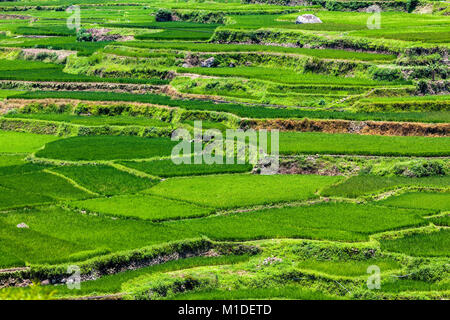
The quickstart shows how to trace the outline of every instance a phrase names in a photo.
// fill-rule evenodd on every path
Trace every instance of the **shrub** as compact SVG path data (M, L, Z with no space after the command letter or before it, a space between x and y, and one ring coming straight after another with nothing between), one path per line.
M417 84L417 88L418 92L425 95L426 94L429 92L428 82L422 79L420 80L419 80Z
M77 32L76 36L76 40L79 42L90 42L94 41L94 39L92 35L83 28L80 28Z
M172 13L170 10L166 9L159 9L156 13L155 18L157 22L163 22L172 21Z
M446 175L445 169L443 163L435 160L433 161L421 161L410 163L400 163L394 166L394 174L398 175L402 175L412 177L426 177L431 176Z
M53 299L55 292L56 291L48 287L42 286L34 282L31 286L22 289L10 288L5 289L0 292L0 300L48 300Z
M419 0L407 0L406 7L407 11L410 13L415 9L419 2Z
M443 166L442 163L435 161L431 161L429 162L417 163L413 165L410 169L410 171L415 175L413 176L421 177L430 176L441 175L445 175L445 171Z
M369 71L372 75L373 80L384 81L394 81L402 79L402 75L400 70L399 69L387 68L383 68L373 67L369 69Z

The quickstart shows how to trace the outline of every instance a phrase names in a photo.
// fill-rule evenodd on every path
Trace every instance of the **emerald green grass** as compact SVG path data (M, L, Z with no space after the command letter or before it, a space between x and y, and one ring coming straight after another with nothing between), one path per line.
M0 264L0 267L5 268L14 266L15 267L20 267L24 266L24 262L22 261L11 253L8 252L8 248L0 248L0 254L2 257ZM2 240L4 239L0 237L1 241Z
M60 65L36 61L20 60L6 60L0 59L0 79L5 80L43 81L77 82L109 82L132 83L164 84L168 82L160 79L144 79L122 78L105 78L94 76L90 76L83 74L70 74L63 71L64 66Z
M313 132L280 132L280 154L297 154L301 153L314 154L345 154L368 155L431 156L441 156L450 155L450 137L444 137L388 136L348 134L333 134Z
M446 211L450 210L450 193L445 193L415 192L413 193L406 193L398 196L390 197L380 202L380 204L397 207L410 208L414 208L431 210L442 211Z
M400 177L399 176L387 177L371 175L361 175L357 176L354 176L343 182L334 186L328 187L321 192L321 195L327 196L354 198L365 195L375 194L401 187L413 186L422 187L431 187L448 188L450 185L450 178L446 176L416 178Z
M82 160L102 160L125 159L131 159L148 158L164 156L169 156L173 147L179 142L172 141L168 138L145 138L129 136L87 136L85 137L77 137L69 138L47 144L44 149L36 153L36 156L46 158L77 161Z
M449 95L438 95L436 96L418 96L396 97L372 97L359 100L355 105L358 110L371 112L375 111L382 112L406 112L439 111L446 112L450 111Z
M235 255L231 255L229 256L205 257L196 257L181 259L151 266L136 270L132 270L102 277L96 280L87 281L82 283L81 284L80 290L70 290L65 286L60 286L54 287L57 296L82 296L119 293L121 292L121 285L126 282L141 276L156 273L173 271L192 268L202 266L211 266L235 264L247 261L250 257L246 255L239 256Z
M299 73L286 69L279 68L255 67L234 67L206 68L197 67L193 68L178 68L178 72L193 73L212 76L235 77L241 77L251 79L257 79L286 84L330 84L343 86L348 85L373 86L382 85L390 85L402 83L406 84L409 82L384 82L367 79L356 78L340 77L329 75L324 75L309 73Z
M434 224L439 226L443 226L450 227L450 214L448 215L438 217L434 217L427 220Z
M374 97L366 98L359 100L362 102L416 102L429 101L448 102L449 96L450 95L429 95L425 96L405 96L395 97L397 96L391 97Z
M8 209L39 204L44 203L53 202L54 200L49 197L44 195L27 192L19 191L12 189L5 188L0 186L0 209Z
M394 33L379 35L375 36L376 38L395 39L407 41L417 41L421 42L440 43L444 44L448 42L448 31L429 31L431 32L426 32Z
M220 130L223 134L227 129L231 128L229 126L221 122L217 122L211 121L202 120L202 128L205 130L211 129L215 129ZM185 120L181 123L189 125L193 127L194 125L195 120Z
M5 47L32 48L44 48L60 50L69 50L78 51L78 55L90 55L96 51L111 43L103 41L99 42L77 42L75 36L56 36L58 37L44 38L30 38L12 39L10 38L5 41L0 42L0 46Z
M28 163L22 163L24 164L19 164L7 166L0 166L0 176L15 175L22 175L26 173L36 172L48 168L48 166L40 164Z
M405 237L393 240L384 240L380 241L382 250L402 253L413 256L450 256L450 230L445 229L437 232L422 234L414 234L405 236Z
M24 119L31 119L53 121L65 122L82 125L93 126L103 126L107 125L116 126L130 126L132 125L137 126L160 127L170 127L171 124L160 120L143 117L123 116L84 116L68 114L40 113L25 114L23 113L15 114L12 113L5 115L5 118Z
M47 143L60 139L58 137L49 135L41 135L29 133L14 132L4 131L0 131L0 153L28 153L36 151Z
M185 30L181 29L177 30L171 30L167 29L161 32L143 34L135 37L136 39L145 40L206 40L210 39L213 34L213 30Z
M344 50L328 49L316 49L300 48L277 46L246 44L229 44L209 43L187 42L148 42L144 41L134 42L133 41L122 44L124 46L153 49L169 49L186 51L207 52L274 52L312 56L320 58L329 59L361 60L364 61L391 61L395 59L395 55L389 55L369 53L359 52L358 53Z
M37 72L40 70L42 71L45 70L49 70L59 66L55 64L40 62L40 61L18 60L12 60L0 59L0 69L2 72L9 71L15 71L24 69L33 70Z
M16 34L29 35L41 35L58 36L73 35L77 32L75 30L71 30L66 27L68 26L60 25L36 25L32 26L20 26L14 30Z
M383 272L402 268L401 264L391 259L378 259L356 260L351 260L343 261L339 260L333 261L326 261L314 259L300 261L295 264L296 268L307 270L312 270L331 275L344 276L367 276L367 270L370 265L377 265Z
M22 155L0 155L0 167L10 166L21 165L25 163L23 159L25 157Z
M155 176L166 177L186 176L197 175L202 175L224 173L238 173L252 171L253 166L249 164L222 164L224 165L216 164L207 165L209 164L174 164L170 158L165 160L162 160L131 162L132 161L122 162L123 165Z
M157 182L157 181L147 178L138 177L126 172L121 171L109 166L101 165L96 166L65 166L53 168L52 171L57 172L75 181L75 182L91 191L108 196L119 194L134 193L149 188Z
M406 291L431 291L450 290L450 284L446 283L427 282L425 281L405 279L399 280L394 280L382 282L381 286L381 290L385 292L396 293L400 293Z
M8 258L0 257L0 265L5 265L12 255L22 262L37 263L53 263L82 260L96 255L123 250L133 249L154 244L197 237L203 235L216 239L239 240L292 237L354 241L367 240L367 235L376 232L415 225L420 225L425 222L411 210L362 205L329 203L312 206L264 210L255 212L226 215L159 223L155 223L148 221L128 219L118 219L114 220L109 217L86 215L52 207L4 213L0 216L0 239L9 245L1 249L8 252ZM28 225L30 229L17 229L16 225L23 222Z
M443 44L448 43L448 32L445 25L437 25L433 26L429 26L426 28L415 28L411 25L410 28L394 29L377 30L377 32L370 32L370 30L364 30L358 31L353 33L354 35L367 37L372 38L393 39L405 41L412 41L422 43L428 43ZM427 15L428 17L432 17L431 15Z
M22 90L0 90L0 100L1 100L8 97L12 97L17 94L22 94L25 92Z
M255 300L272 300L272 299L276 300L280 299L287 300L293 299L294 300L338 300L337 297L325 294L319 291L316 291L299 286L291 285L285 285L285 286L265 288L237 289L230 290L218 289L212 289L199 291L195 291L183 293L170 297L171 300L248 300L246 299Z
M274 16L273 21L265 21L266 27L278 24L284 28L321 30L338 31L350 31L349 35L366 36L385 37L385 34L392 34L393 39L414 41L416 38L402 37L402 33L421 33L428 30L435 32L435 28L444 28L448 24L448 20L445 16L433 15L430 14L412 15L405 12L382 12L381 15L382 24L381 29L367 29L367 22L372 13L360 12L346 12L324 11L311 12L321 19L324 23L313 25L295 25L294 22L298 14L291 14L278 17ZM242 16L241 20L251 26L259 23L258 19L247 16Z
M138 218L146 220L156 221L203 216L210 214L214 209L199 206L175 200L166 199L161 197L145 195L128 195L126 196L119 196L108 198L89 199L89 200L74 202L70 204L73 207L94 212L108 214L121 217L129 217Z
M109 28L112 34L135 37L133 41L77 41L75 31L67 29L65 8L73 4L70 0L21 0L1 2L2 14L25 15L31 19L0 19L0 76L4 89L0 89L0 128L39 132L31 127L44 119L63 128L75 125L83 135L87 126L132 126L137 136L82 136L66 138L0 130L0 269L33 265L75 264L92 258L177 241L205 237L218 242L217 252L242 252L244 244L259 248L262 253L253 259L249 256L207 256L187 258L180 251L180 259L83 282L80 290L69 290L65 285L0 290L1 298L50 298L51 289L60 298L128 293L159 287L180 279L206 279L211 285L177 294L176 286L170 299L340 299L332 294L349 289L348 298L401 299L448 298L449 285L444 265L450 254L449 179L448 175L413 178L394 174L394 162L407 167L414 157L450 157L450 137L379 136L306 132L280 132L280 155L353 155L337 161L318 159L319 170L336 168L347 172L358 164L362 173L358 176L275 175L271 176L252 175L252 165L176 165L168 158L177 142L164 138L141 138L166 133L180 125L190 130L195 119L205 119L204 129L215 128L223 132L229 127L246 126L254 119L325 119L393 121L449 124L448 95L412 96L419 79L430 82L429 66L440 70L436 80L445 80L445 66L437 57L448 47L448 4L435 4L433 15L382 10L380 29L367 29L367 20L373 14L354 10L360 4L323 2L315 6L286 6L282 0L247 3L252 0L170 1L80 0L83 28ZM57 82L90 82L171 85L181 95L151 93L167 91L151 86L102 91L62 90ZM111 109L95 106L91 116L74 114L96 101L129 102L183 109L167 117L153 110ZM155 22L155 12L160 8L190 13L223 15L224 25L183 21ZM410 80L377 81L372 71L377 68L387 70L395 67L414 70ZM367 266L376 265L382 270L381 290L366 290ZM184 68L188 55L202 59L215 55L218 68ZM64 63L56 54L20 52L23 48L65 50L77 52ZM72 112L59 113L40 111L41 102L53 105L52 99L73 99L62 103ZM313 13L324 22L319 24L294 24L298 14ZM405 193L370 202L380 193L412 187ZM32 83L13 84L9 81L52 81L50 92ZM30 99L28 107L7 112L7 108L25 103L16 99ZM384 54L359 51L380 49L400 54ZM401 156L405 159L382 160L373 156ZM389 3L385 9L399 9L404 3ZM215 96L232 102L209 101L205 96ZM436 225L428 234L421 227ZM380 232L392 231L392 236L381 237ZM56 160L39 163L39 157ZM330 46L342 49L309 49ZM296 58L306 65L292 65ZM327 197L348 198L337 202ZM353 11L337 11L341 6ZM428 278L436 282L412 280ZM16 227L23 222L30 228ZM404 259L397 253L413 256ZM395 278L410 272L412 276ZM26 128L18 127L25 120Z
M220 208L224 208L274 203L288 201L295 201L304 200L316 197L315 192L342 179L339 177L320 176L310 175L274 175L270 176L258 175L236 174L234 175L228 175L206 176L186 178L173 178L164 181L147 191L149 193L166 197L183 200L202 205Z
M406 227L426 224L427 223L412 210L382 207L369 205L360 205L345 203L323 203L310 206L290 207L275 209L269 209L252 212L206 217L206 218L169 222L165 224L185 228L203 234L212 239L223 240L244 240L257 239L290 238L325 239L334 240L357 241L367 240L369 234Z
M53 198L57 200L69 200L84 199L90 196L89 194L74 186L66 180L52 174L44 172L32 172L24 174L3 176L0 181L0 185L7 188L15 190L18 197L27 197L21 193L27 194L32 193Z
M84 260L103 253L134 249L166 242L198 237L195 233L189 230L174 229L164 225L142 220L122 219L115 220L110 217L84 215L54 207L41 207L43 208L5 213L0 214L0 242L9 244L1 247L2 251L6 251L15 256L22 262L49 264ZM20 223L26 223L30 229L19 229L15 226ZM0 254L0 266L4 265L3 258Z
M5 246L0 247L1 252L6 254L6 256L0 255L0 267L19 266L24 265L28 262L35 263L51 263L60 261L62 257L67 257L72 253L83 250L84 246L63 240L56 235L53 236L45 235L35 229L33 223L29 229L20 229L15 226L23 222L30 226L29 218L16 219L11 223L5 223L6 218L3 214L0 218L0 242L9 244ZM11 264L11 257L14 257L14 265ZM23 217L27 213L22 213ZM58 226L60 229L62 226Z
M14 94L10 98L33 99L44 99L48 98L65 99L74 99L96 101L130 101L177 107L190 110L218 111L231 113L241 117L254 118L298 118L325 119L368 120L393 121L430 122L450 122L450 112L414 112L390 113L374 112L372 113L366 112L332 111L326 110L308 110L296 108L279 108L256 106L248 106L239 104L227 103L223 103L217 104L211 101L193 100L186 100L172 99L166 95L146 94L138 94L103 92L87 92L65 91L34 91L21 94Z

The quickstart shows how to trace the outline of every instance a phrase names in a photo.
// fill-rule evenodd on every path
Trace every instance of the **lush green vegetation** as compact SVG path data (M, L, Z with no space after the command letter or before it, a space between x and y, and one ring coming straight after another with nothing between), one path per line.
M0 184L5 187L16 191L18 197L26 197L26 194L34 193L54 198L58 200L81 199L90 196L86 192L74 186L68 181L53 174L45 172L32 172L30 173L26 173L19 175L13 175L3 176ZM21 192L25 192L25 195L21 195ZM17 197L13 193L11 196Z
M285 154L311 153L314 154L320 153L325 154L345 154L368 155L431 156L444 156L449 154L450 146L450 139L447 137L440 138L418 137L404 137L348 134L332 134L309 132L282 132L280 135L280 153Z
M435 217L428 219L428 221L429 221L436 225L441 226L445 226L450 227L450 216L448 213L447 215Z
M4 155L0 155L0 167L11 166L17 165L21 165L25 163L23 155L10 155L6 154Z
M387 282L383 282L382 287L381 285L381 290L388 292L394 292L399 293L403 291L431 291L448 290L450 285L443 283L439 283L416 280L403 279L401 280Z
M267 204L280 202L305 200L317 197L314 193L329 185L337 182L342 178L338 177L333 177L309 175L304 176L298 175L275 175L269 176L244 174L242 175L220 175L200 177L172 178L164 181L147 191L149 193L199 204L219 208L257 205L258 204Z
M79 202L74 202L70 204L73 207L93 212L113 215L123 217L129 217L140 218L146 220L158 221L162 220L193 217L203 216L211 213L214 209L199 206L185 202L167 199L158 196L140 195L134 195L132 196L119 196L108 198L91 199Z
M120 136L116 137L112 136L89 136L87 137L77 137L69 138L53 142L47 144L44 149L36 153L37 156L45 158L76 161L81 160L87 161L92 160L134 159L159 157L164 156L169 156L173 147L178 142L172 142L167 138L147 138Z
M44 203L48 203L53 201L53 199L47 196L39 194L22 192L19 195L17 190L4 188L5 187L0 187L0 192L1 190L0 197L0 209L8 209L17 207L21 207L29 205L34 205Z
M448 111L450 108L448 101L450 96L446 95L443 95L441 96L399 97L389 97L362 99L358 101L357 108L368 111L392 111L396 112L415 111Z
M391 197L386 199L381 202L384 205L407 208L414 208L431 210L444 211L450 211L450 193L431 193L427 192L423 193L415 193L406 193L399 196Z
M382 248L388 251L399 252L415 256L450 256L450 243L449 230L441 230L436 232L421 234L414 234L405 236L405 237L393 240L385 240L381 241Z
M29 173L41 171L42 170L48 168L48 166L40 164L28 163L21 162L18 163L13 165L0 166L0 176L17 175L21 175ZM5 158L7 157L11 157L11 155L7 155L9 156L4 156ZM25 156L21 155L20 157L22 158Z
M450 6L443 1L336 1L314 0L307 6L291 0L151 0L77 1L82 13L79 31L67 26L69 0L0 0L0 236L0 299L110 298L119 299L371 299L450 300L448 259L450 254L449 177L450 172L448 38ZM170 141L175 129L187 129L193 140L194 122L201 120L203 129L217 129L224 135L227 129L280 129L280 166L275 175L265 175L263 157L258 164L175 164L170 157L178 141ZM70 265L79 265L82 277L81 290L69 290L64 284ZM381 270L381 290L369 290L366 282L374 265ZM315 14L323 23L294 23L302 14ZM366 10L375 3L382 8L379 28L374 14ZM204 136L203 146L213 141Z
M211 102L199 100L185 100L171 99L169 96L149 94L136 94L101 92L82 92L56 91L48 92L37 91L19 94L15 93L10 98L35 99L55 98L66 99L75 99L95 101L129 101L171 106L191 110L218 111L231 113L242 117L255 118L295 118L330 119L365 120L396 121L429 122L448 122L450 118L450 113L446 112L430 112L420 113L416 112L388 113L376 112L372 113L364 112L335 111L323 110L309 110L294 108L279 108L255 106L247 106L239 104L224 103L218 104Z
M0 131L0 153L26 153L35 151L44 146L46 143L58 140L58 137L47 135L41 135L29 133L14 132Z
M246 261L250 258L246 255L234 255L230 256L204 257L195 257L166 262L166 263L154 265L136 270L124 271L126 272L105 276L97 280L87 281L83 283L80 290L70 290L65 286L56 287L56 296L70 296L77 295L82 296L117 293L121 292L121 285L126 282L139 277L143 275L185 269L193 268L201 266L210 266L226 264L235 264Z
M235 77L252 78L286 84L319 84L338 85L342 86L349 85L373 86L380 85L388 85L389 83L378 82L374 80L353 78L345 78L327 75L321 75L310 73L305 73L301 74L289 70L272 68L252 67L224 67L222 68L181 68L177 71L183 72L187 72L213 76ZM395 82L391 84L399 84Z
M65 166L54 168L51 170L71 179L82 186L93 192L108 196L118 194L134 193L152 186L156 181L149 178L138 177L129 173L121 171L109 166L99 165L95 166Z
M166 177L186 176L197 175L201 175L225 173L238 173L251 171L253 166L249 164L194 164L193 161L189 164L176 164L170 159L166 159L164 160L142 161L132 162L130 161L122 162L123 165L155 176Z
M93 126L130 126L132 125L137 126L160 127L168 127L171 125L166 122L144 117L118 116L113 117L107 116L88 116L67 114L49 113L33 113L29 114L23 113L18 114L14 113L5 114L5 118L24 119L30 119L65 122L82 125Z
M139 248L150 245L185 238L191 238L197 236L190 231L171 228L161 224L155 224L151 222L127 219L115 220L110 217L81 215L82 214L53 207L48 207L40 209L33 209L31 215L29 210L11 212L0 216L0 240L10 245L1 247L0 251L14 257L23 264L27 262L32 263L55 263L69 261L82 261L99 255L103 255L111 252ZM23 222L28 225L30 229L20 229L15 226ZM2 254L0 256L0 266L7 266Z
M332 203L330 204L319 204L311 206L289 207L278 209L270 209L253 212L216 216L188 221L181 221L177 224L206 235L210 238L224 240L242 240L276 238L303 238L357 241L367 240L367 234L409 226L421 225L426 223L423 219L419 218L413 210L389 209L382 207L363 205Z
M21 60L17 61L13 60L0 60L0 66L1 74L0 79L5 80L16 80L39 81L49 81L72 82L113 82L134 83L138 83L161 84L166 82L157 79L140 79L118 78L105 78L80 74L71 74L63 72L63 66L54 64L35 61L31 61Z
M347 260L341 261L338 260L334 261L323 261L312 259L300 261L296 264L297 268L308 270L313 270L328 274L334 275L345 276L366 276L368 267L372 265L377 265L384 272L392 270L400 269L401 265L397 261L389 259L369 259L361 261L351 261L353 260L345 261Z
M327 58L352 60L375 61L392 61L396 56L390 55L367 53L358 53L342 50L318 49L314 49L290 47L257 45L237 44L202 43L180 42L161 42L157 43L153 42L129 42L124 44L125 45L130 47L154 49L170 49L186 51L201 52L253 52L286 53L310 56L321 58Z
M171 299L178 300L240 300L253 299L257 300L262 299L284 299L307 300L337 300L338 298L333 296L327 295L320 292L293 285L289 285L276 288L271 287L269 288L246 289L226 290L212 290L196 291L180 294Z
M435 187L440 188L448 188L450 184L450 180L448 176L440 177L441 176L433 177L412 178L396 176L388 177L370 175L363 175L353 176L341 183L324 189L321 194L325 196L330 196L354 198L361 196L381 193L382 192L391 190L402 187L414 187L431 188Z

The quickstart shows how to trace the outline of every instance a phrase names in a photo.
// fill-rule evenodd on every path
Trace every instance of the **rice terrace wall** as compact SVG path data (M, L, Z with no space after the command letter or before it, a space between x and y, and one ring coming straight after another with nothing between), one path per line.
M44 299L195 300L289 299L298 300L446 300L450 298L450 116L449 51L450 5L447 1L419 0L391 1L301 0L138 0L79 0L18 0L0 2L0 300Z

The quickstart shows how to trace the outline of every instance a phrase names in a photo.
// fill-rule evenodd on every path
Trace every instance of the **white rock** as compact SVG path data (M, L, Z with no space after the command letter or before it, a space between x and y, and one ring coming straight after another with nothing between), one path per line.
M17 228L24 228L29 229L29 226L28 225L24 223L21 223L17 225Z
M213 57L211 57L205 60L206 61L201 62L201 67L205 67L209 68L214 67L215 62L215 58Z
M303 14L305 15L298 16L296 20L296 24L300 24L315 23L321 23L323 22L319 18L312 14Z
M381 7L380 7L377 5L372 5L368 7L364 10L364 11L368 13L382 12L381 11Z

